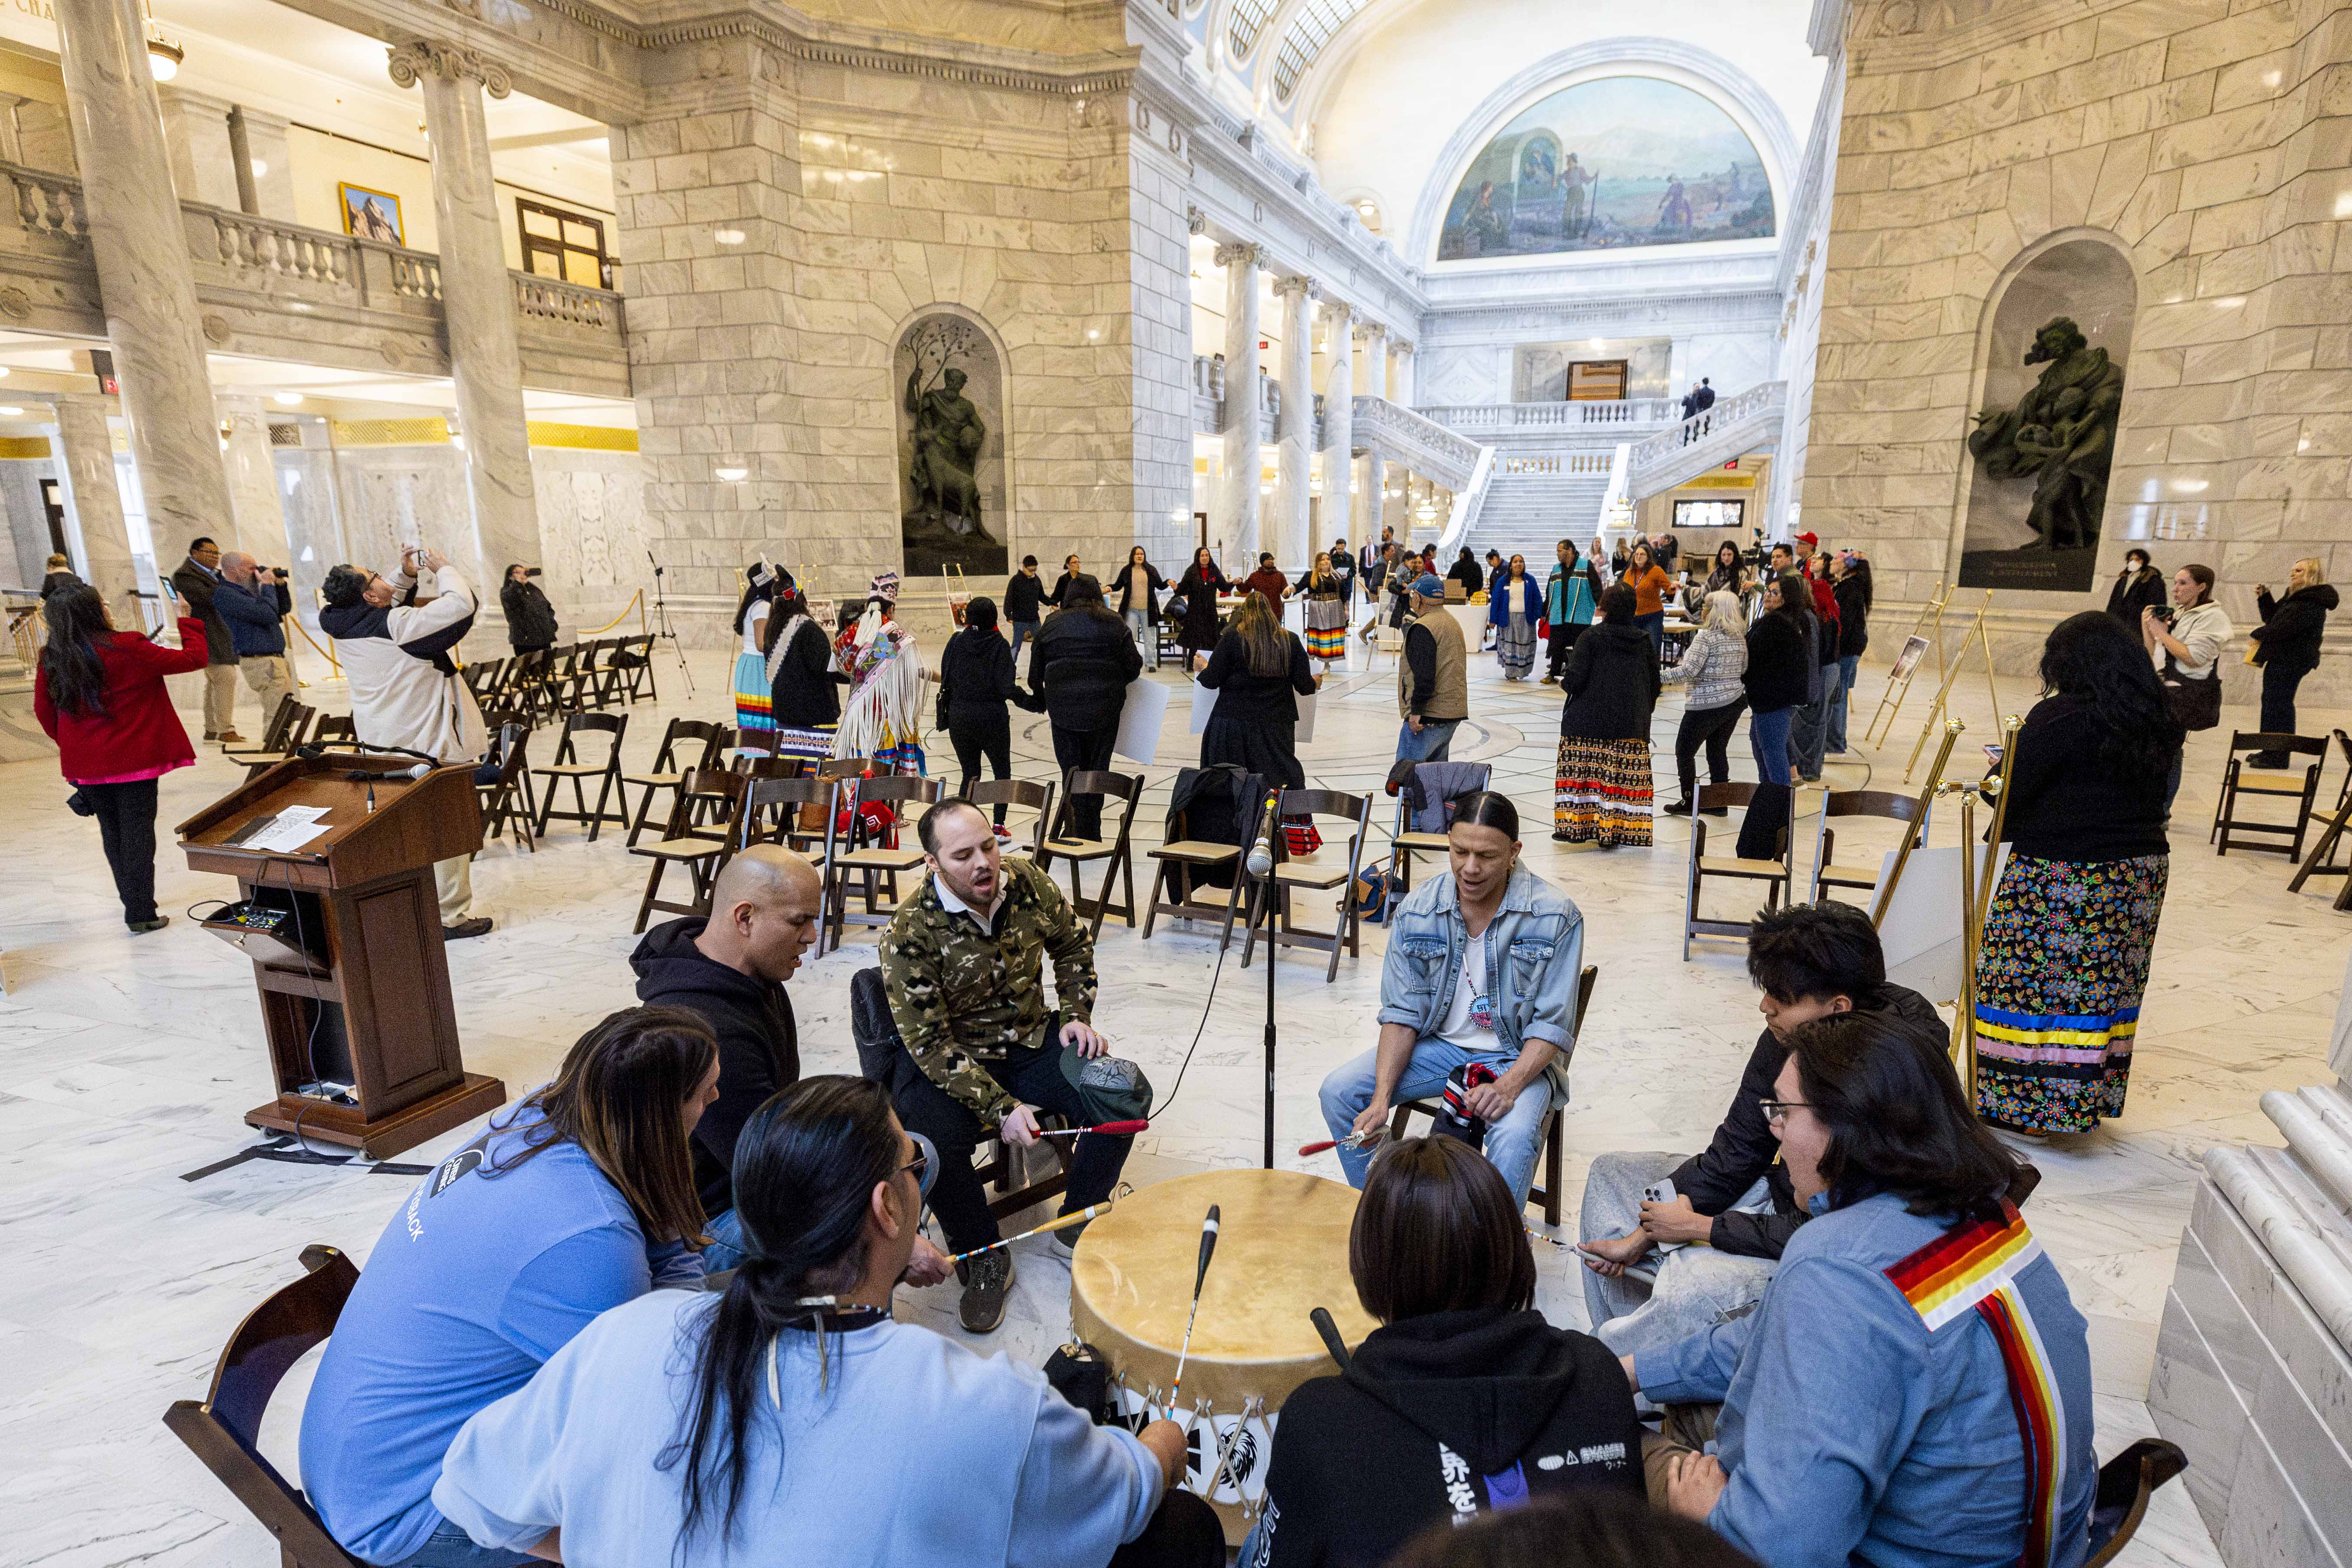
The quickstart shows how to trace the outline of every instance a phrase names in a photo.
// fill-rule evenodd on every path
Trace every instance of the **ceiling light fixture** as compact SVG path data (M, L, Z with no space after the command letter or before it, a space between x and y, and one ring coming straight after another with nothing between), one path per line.
M268 165L266 160L257 158L250 160L253 176L257 179L266 177L268 171Z
M274 400L279 405L289 406L299 405L304 402L304 395L299 393L289 391L282 391L274 395Z
M21 417L26 411L20 406L0 406L0 417Z
M184 47L165 34L151 21L146 35L146 46L152 78L158 82L169 82L175 78L185 57Z

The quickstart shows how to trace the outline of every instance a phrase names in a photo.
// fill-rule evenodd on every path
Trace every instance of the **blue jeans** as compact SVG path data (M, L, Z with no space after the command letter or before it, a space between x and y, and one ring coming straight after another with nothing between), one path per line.
M714 1274L739 1268L745 1255L740 1223L736 1210L730 1208L707 1222L703 1230L712 1243L703 1253L706 1273Z
M1791 733L1791 746L1798 775L1807 783L1819 780L1827 747L1828 728L1842 689L1840 666L1834 662L1822 668L1822 693L1819 701L1803 705L1794 710Z
M1663 651L1664 611L1644 614L1637 614L1633 618L1633 624L1647 633L1654 645L1654 658L1663 658Z
M1147 612L1140 608L1130 608L1124 613L1126 620L1132 633L1137 637L1147 668L1156 669L1158 666L1158 642L1157 628L1151 625Z
M1751 749L1762 782L1788 786L1791 780L1789 746L1793 708L1751 711L1749 728Z
M457 1524L445 1521L437 1526L423 1546L397 1564L394 1568L517 1568L540 1561L527 1554L478 1545Z
M1858 672L1860 655L1842 656L1839 660L1840 688L1830 715L1826 749L1829 753L1843 754L1848 749L1848 725L1852 695Z
M1434 762L1450 760L1450 742L1455 731L1464 721L1425 721L1417 734L1409 722L1402 726L1394 761Z
M1040 623L1034 621L1029 622L1011 621L1010 625L1013 658L1017 665L1024 642L1036 636Z
M1521 1092L1507 1115L1486 1128L1484 1152L1507 1184L1517 1204L1525 1205L1546 1116L1553 1096L1550 1078L1540 1075ZM1415 1099L1433 1099L1443 1093L1448 1075L1457 1067L1484 1060L1499 1074L1512 1067L1517 1056L1503 1051L1473 1053L1435 1037L1419 1040L1395 1092L1394 1104ZM1344 1139L1351 1134L1355 1120L1371 1102L1375 1088L1378 1052L1376 1048L1333 1070L1320 1085L1320 1105L1332 1136ZM1361 1190L1377 1144L1362 1148L1341 1147L1337 1152L1349 1184Z

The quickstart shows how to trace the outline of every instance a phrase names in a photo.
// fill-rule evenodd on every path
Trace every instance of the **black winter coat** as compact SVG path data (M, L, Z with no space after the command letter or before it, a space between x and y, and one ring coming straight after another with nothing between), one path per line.
M2336 587L2322 584L2300 589L2278 602L2265 590L2257 595L2257 607L2263 623L2250 634L2258 643L2256 662L2267 668L2274 668L2289 673L2305 672L2317 667L2326 616L2338 606Z
M2140 635L2141 613L2145 607L2164 608L2167 596L2166 578L2152 568L2137 574L2121 573L2111 589L2106 606L2107 613L2119 620L2137 637Z
M834 668L834 650L820 624L812 619L797 628L772 679L772 716L780 728L810 729L836 724L840 716L839 688L849 684L849 678Z
M1560 721L1561 737L1605 740L1646 738L1661 684L1656 651L1646 632L1635 626L1602 624L1587 628L1574 646L1559 683L1567 697Z
M1231 585L1220 569L1212 566L1205 577L1195 564L1181 577L1177 591L1185 600L1182 643L1189 649L1210 649L1219 637L1216 594L1229 590Z
M1783 612L1774 611L1759 616L1747 633L1748 663L1742 680L1752 712L1768 712L1803 705L1809 699L1811 673L1808 668L1806 635L1800 621Z
M519 584L509 580L500 588L501 604L507 621L510 645L519 651L552 646L558 632L558 618L542 589L535 583L527 580Z
M1160 623L1159 595L1166 590L1167 585L1160 572L1147 562L1145 565L1148 591L1143 607L1147 613L1147 624L1155 626ZM1132 602L1131 565L1123 564L1118 569L1116 584L1119 595L1117 610L1123 616L1131 609L1137 607Z
M1613 1353L1587 1333L1551 1327L1538 1311L1493 1308L1434 1313L1380 1327L1357 1348L1346 1373L1309 1380L1286 1399L1274 1444L1261 1538L1269 1567L1378 1568L1412 1537L1436 1524L1586 1487L1611 1488L1638 1499L1643 1491L1641 1437L1629 1386ZM1448 1455L1463 1467L1448 1474Z
M1007 722L1006 704L1016 695L1014 662L1008 642L995 629L967 626L949 639L940 659L939 727L952 731L956 725L1001 724Z
M1024 572L1017 572L1009 579L1001 605L1002 617L1005 622L1034 624L1040 620L1041 607L1045 601L1045 587L1041 577Z
M1868 587L1865 580L1858 576L1847 576L1838 580L1833 588L1839 613L1839 628L1836 647L1839 657L1856 657L1867 650Z
M708 923L701 916L667 921L646 933L630 957L640 1003L682 1006L701 1015L718 1037L719 1072L716 1100L705 1110L689 1140L694 1178L706 1215L713 1217L733 1206L730 1166L739 1137L753 1112L775 1092L797 1081L800 1072L795 1020L782 984L752 977L704 956L694 943Z
M1059 610L1042 625L1032 645L1029 685L1054 726L1076 731L1116 729L1123 707L1126 687L1142 673L1142 657L1127 625L1105 610L1097 615L1085 610Z
M1760 1108L1761 1102L1777 1099L1776 1081L1787 1060L1788 1048L1769 1027L1759 1034L1730 1106L1706 1149L1687 1160L1671 1174L1675 1194L1687 1198L1697 1214L1715 1217L1708 1242L1720 1252L1777 1260L1795 1230L1810 1217L1796 1201L1779 1144ZM1874 1011L1936 1028L1942 1027L1935 1009L1920 994L1899 985L1886 984ZM1774 1202L1769 1215L1729 1212L1760 1176L1766 1181Z

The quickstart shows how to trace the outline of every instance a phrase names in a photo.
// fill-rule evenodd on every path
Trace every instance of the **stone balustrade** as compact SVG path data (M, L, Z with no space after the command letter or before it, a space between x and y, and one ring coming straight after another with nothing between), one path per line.
M1466 432L1496 432L1532 428L1604 426L1615 431L1636 426L1657 426L1680 419L1679 400L1662 398L1423 406L1420 413L1452 430Z
M1457 493L1466 489L1486 448L1414 410L1380 397L1363 395L1353 398L1352 423L1354 445L1379 449L1386 460L1403 463L1410 470Z
M423 374L447 374L439 258L431 253L194 203L182 203L184 239L191 254L206 342L215 351L290 361ZM80 184L69 176L0 162L18 222L0 228L0 324L101 342L106 335ZM630 395L622 299L618 294L527 274L511 273L525 385L621 397Z
M1664 477L1667 470L1696 465L1695 471L1719 462L1718 450L1736 446L1735 457L1764 437L1767 425L1775 432L1787 403L1786 381L1761 383L1732 396L1719 398L1710 408L1633 445L1629 455L1629 472L1635 499L1642 499L1671 485Z

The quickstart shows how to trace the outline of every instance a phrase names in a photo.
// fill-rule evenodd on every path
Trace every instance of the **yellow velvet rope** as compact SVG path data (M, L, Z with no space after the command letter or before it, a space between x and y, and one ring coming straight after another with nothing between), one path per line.
M339 661L330 647L321 647L310 634L299 618L289 616L295 623L297 630L307 643L327 658L336 676L340 677L342 673Z
M582 635L589 637L597 636L617 625L629 614L631 609L640 607L643 598L643 590L639 589L613 621Z

